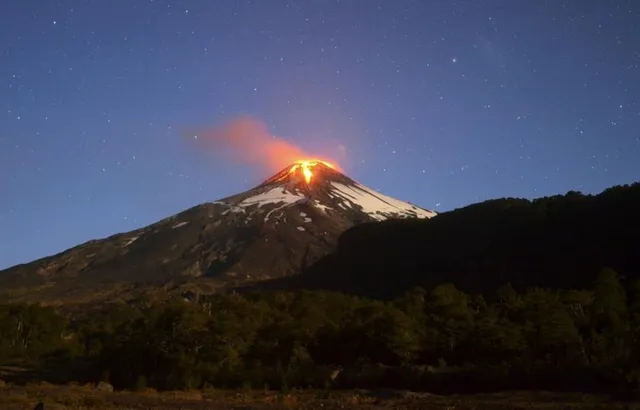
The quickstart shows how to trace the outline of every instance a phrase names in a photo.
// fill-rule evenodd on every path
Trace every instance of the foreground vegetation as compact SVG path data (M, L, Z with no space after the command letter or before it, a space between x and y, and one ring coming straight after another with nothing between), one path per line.
M192 301L178 300L161 304L144 303L115 306L100 313L66 317L49 307L33 305L7 305L0 307L0 364L31 370L6 372L2 379L16 383L37 379L58 383L106 381L118 389L185 389L234 388L267 390L276 389L285 394L295 388L332 389L402 389L440 393L470 393L513 389L603 392L625 400L637 394L640 378L640 285L636 282L623 284L615 270L602 270L590 289L566 291L535 288L519 294L509 284L486 296L465 294L448 283L429 290L416 289L389 303L331 292L281 292L221 295Z

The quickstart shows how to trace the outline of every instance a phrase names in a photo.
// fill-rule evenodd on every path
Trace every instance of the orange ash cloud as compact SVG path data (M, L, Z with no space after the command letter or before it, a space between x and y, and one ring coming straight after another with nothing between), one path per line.
M321 159L305 152L299 147L279 137L272 135L268 130L266 124L258 120L245 116L231 120L219 127L198 133L194 137L201 146L217 155L223 155L235 161L256 165L271 172L277 172L290 165L299 161L309 159ZM340 168L334 161L326 160L337 169Z

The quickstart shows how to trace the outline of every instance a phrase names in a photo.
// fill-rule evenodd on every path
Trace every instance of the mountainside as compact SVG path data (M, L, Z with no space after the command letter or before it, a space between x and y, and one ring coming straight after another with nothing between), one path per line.
M449 282L467 292L488 292L508 283L519 289L536 286L559 288L583 288L591 286L598 271L605 267L613 268L628 279L640 276L640 182L629 186L612 187L597 195L583 195L576 192L533 200L511 198L492 200L443 213L430 220L387 221L377 224L364 224L347 230L340 238L336 251L322 258L301 275L263 284L261 288L310 289L328 289L376 297L395 297L416 286L429 287Z
M195 285L199 291L208 292L219 286L239 284L295 274L335 248L339 235L349 227L362 222L384 220L390 218L431 218L435 213L378 193L347 177L329 164L319 161L307 161L291 165L251 190L213 202L200 205L141 229L91 241L58 254L0 272L0 296L14 300L106 300L118 294L142 292L150 287L190 289Z

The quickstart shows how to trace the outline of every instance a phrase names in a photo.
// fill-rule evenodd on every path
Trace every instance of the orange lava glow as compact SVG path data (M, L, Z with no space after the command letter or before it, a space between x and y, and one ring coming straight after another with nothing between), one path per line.
M332 169L336 169L336 166L326 161L318 160L312 159L314 160L298 160L290 169L289 173L293 175L299 170L301 171L307 184L310 184L314 176L313 171L314 167L321 164L327 167Z

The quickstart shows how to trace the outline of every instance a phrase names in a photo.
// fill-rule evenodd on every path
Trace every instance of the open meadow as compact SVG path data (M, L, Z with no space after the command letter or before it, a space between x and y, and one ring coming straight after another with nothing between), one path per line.
M6 384L0 388L0 408L4 410L31 410L41 401L45 406L45 410L79 410L84 409L107 410L136 410L140 409L169 410L182 409L186 410L259 409L432 409L462 410L483 409L491 410L516 409L612 409L640 409L640 403L627 403L615 402L601 396L539 392L514 392L489 394L444 396L421 393L385 390L371 391L363 390L345 391L295 390L287 393L255 390L220 390L214 389L159 392L152 389L113 392L90 385L75 385L58 386L45 383L20 386Z

